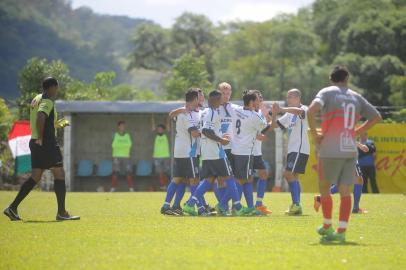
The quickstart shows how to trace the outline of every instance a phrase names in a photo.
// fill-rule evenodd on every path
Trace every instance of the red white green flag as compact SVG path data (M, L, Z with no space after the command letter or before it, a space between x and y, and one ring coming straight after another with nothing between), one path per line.
M29 146L29 142L31 138L31 132L30 125L29 121L16 121L13 126L8 136L8 141L9 145L12 155L15 160L15 174L18 175L31 171L31 154Z

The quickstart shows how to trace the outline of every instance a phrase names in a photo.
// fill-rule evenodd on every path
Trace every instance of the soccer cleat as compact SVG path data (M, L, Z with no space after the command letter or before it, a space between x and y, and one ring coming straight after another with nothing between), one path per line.
M344 243L345 241L345 232L340 233L336 232L331 232L333 233L326 234L321 237L320 241L325 243L328 242L333 242Z
M321 226L316 229L318 230L316 230L318 234L322 236L325 235L334 233L334 230L332 226L330 226L330 227L326 229L322 224Z
M243 207L239 210L235 210L235 215L238 216L252 216L256 214L256 210L253 206L253 208Z
M224 208L219 205L221 204L216 204L215 209L216 212L218 216L226 216L228 215L228 211Z
M17 210L14 210L10 207L6 208L3 212L11 221L17 221L21 220L21 219L18 214Z
M321 199L320 195L315 195L314 198L314 204L313 206L315 211L318 212L321 206Z
M268 209L265 205L260 206L256 207L256 210L264 215L272 214L272 211Z
M56 217L56 220L61 221L76 220L80 220L80 216L74 216L70 215L66 210L63 214L58 213Z
M285 213L287 215L293 216L302 215L302 209L300 205L296 204L292 204L290 207Z
M197 213L194 206L192 207L187 204L185 204L182 210L183 210L183 213L191 216L197 216Z
M206 211L209 212L216 212L216 211L215 207L211 207L209 204L205 206Z
M357 209L353 209L352 212L354 214L364 214L369 212L364 209L359 208Z
M171 210L177 214L181 216L183 215L183 211L181 207L172 207Z
M174 216L179 216L179 214L178 214L171 209L172 208L166 207L162 207L160 212L162 213L160 214Z

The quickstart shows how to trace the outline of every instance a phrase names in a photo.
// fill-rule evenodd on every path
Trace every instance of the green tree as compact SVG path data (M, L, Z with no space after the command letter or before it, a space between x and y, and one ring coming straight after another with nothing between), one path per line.
M29 119L29 107L32 99L38 94L42 92L42 82L45 77L52 76L58 80L59 84L58 98L63 99L65 98L65 92L68 85L72 82L72 78L70 76L68 67L60 60L48 62L46 59L33 58L28 60L26 65L21 71L19 77L19 83L18 83L21 94L21 96L18 101L19 109L19 119Z
M207 92L207 91L211 84L208 80L208 74L205 68L205 61L204 56L196 56L192 52L184 54L180 59L178 59L175 63L173 67L171 75L167 78L166 82L167 94L167 99L171 100L178 99L182 99L186 90L191 87L198 87Z
M7 139L8 133L11 127L13 118L12 119L12 115L4 99L2 98L0 98L0 142L2 141L6 141Z
M134 36L132 40L134 47L133 51L131 55L131 60L128 69L140 68L158 70L165 71L172 65L171 48L171 40L169 31L156 24L143 24L136 28Z

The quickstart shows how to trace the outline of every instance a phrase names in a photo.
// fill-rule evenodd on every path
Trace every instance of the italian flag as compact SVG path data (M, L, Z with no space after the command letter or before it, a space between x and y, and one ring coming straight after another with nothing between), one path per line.
M29 142L31 138L31 132L30 125L29 121L18 121L13 124L13 126L8 136L8 141L10 149L11 149L12 155L15 160L15 174L18 175L32 171L31 170L31 155L29 146Z

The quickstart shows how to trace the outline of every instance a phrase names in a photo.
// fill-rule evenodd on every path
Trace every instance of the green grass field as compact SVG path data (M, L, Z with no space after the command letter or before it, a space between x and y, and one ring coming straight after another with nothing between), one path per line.
M321 245L315 231L316 227L322 222L322 214L313 212L312 203L312 194L303 194L304 215L300 217L285 216L284 211L290 202L290 193L267 194L265 203L275 212L270 217L172 217L162 216L159 212L165 193L68 193L67 198L67 206L72 213L81 215L81 221L55 222L56 203L54 193L34 192L21 205L19 210L24 222L10 222L4 215L0 219L0 269L180 269L340 269L406 269L406 197L402 195L364 195L360 204L370 212L363 215L352 215L346 245ZM15 192L0 192L0 207L6 207L15 196ZM338 196L334 196L334 223L336 224L338 213ZM214 202L214 194L208 194L208 201Z

